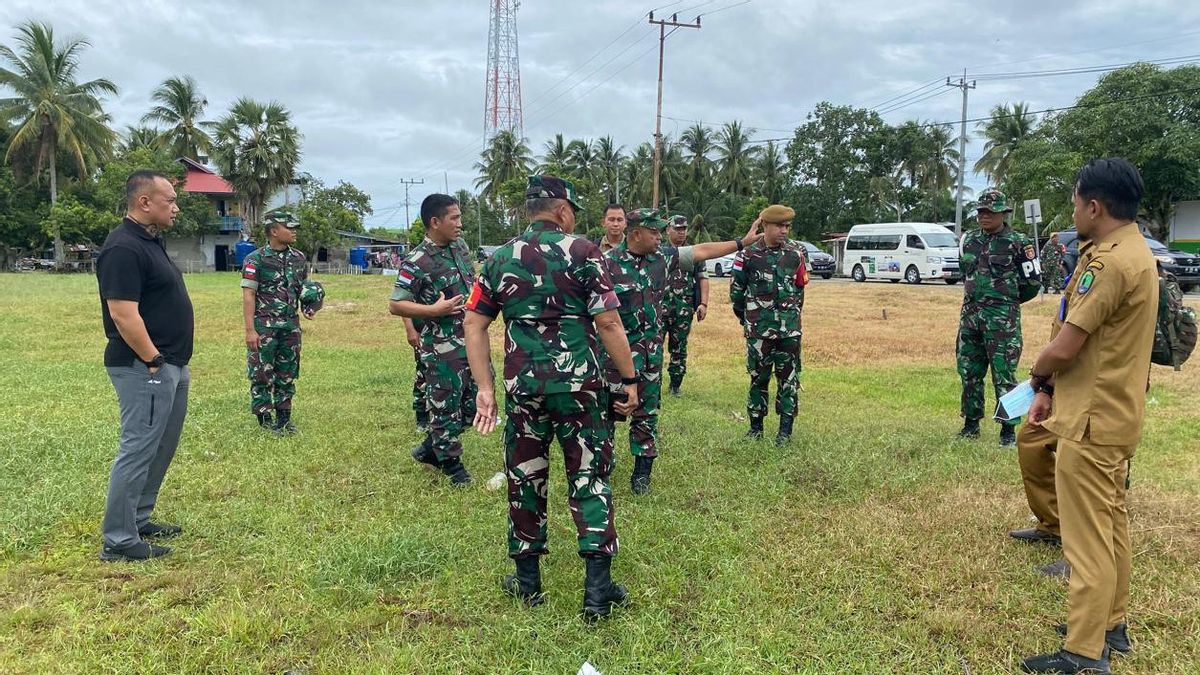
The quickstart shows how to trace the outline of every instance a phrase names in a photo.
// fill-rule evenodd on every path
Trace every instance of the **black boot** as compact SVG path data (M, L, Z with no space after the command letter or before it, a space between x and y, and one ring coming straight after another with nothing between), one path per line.
M282 435L290 435L296 433L297 429L291 421L291 409L281 409L277 411L277 419L275 427L276 432Z
M1005 424L1001 426L1000 437L1000 446L1006 448L1016 447L1017 443L1016 438L1016 426Z
M964 425L962 429L958 434L958 438L967 439L977 439L980 435L980 419L965 419Z
M612 605L623 605L627 603L628 597L627 589L623 586L613 583L610 573L611 556L590 556L584 558L586 572L584 588L583 615L585 621L592 622L610 615Z
M651 488L651 474L654 457L637 456L631 477L631 492L636 495L640 495L649 493Z
M746 435L746 438L751 439L761 439L763 435L763 423L764 421L762 417L756 417L752 416L750 419L750 428Z
M437 459L432 446L431 436L426 435L425 439L411 451L411 456L417 461L426 464L435 468L440 468L440 464Z
M669 390L669 394L675 397L681 397L680 388L682 381L682 377L673 377L670 378Z
M427 430L429 425L429 419L428 412L417 412L415 416L416 422L416 426L418 430L423 432Z
M275 424L270 413L268 412L263 412L261 413L256 413L256 417L261 428L270 432L275 433Z
M776 446L782 446L789 443L791 437L794 418L790 415L782 415L780 419L780 424L778 434L775 440Z
M461 459L456 457L448 460L441 464L441 471L450 478L451 485L455 487L462 487L468 485L472 482L472 478L464 465L462 464Z
M539 562L539 556L532 556L515 560L516 568L515 574L506 575L501 582L501 587L506 593L524 601L527 606L532 607L542 604L545 598L541 590Z

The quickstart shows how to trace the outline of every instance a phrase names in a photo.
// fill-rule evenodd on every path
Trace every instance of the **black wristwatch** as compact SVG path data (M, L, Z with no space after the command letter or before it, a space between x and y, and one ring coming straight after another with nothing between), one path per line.
M165 358L161 353L157 353L151 360L142 362L148 367L156 367L160 368L165 365Z
M1054 386L1048 383L1043 383L1035 389L1035 393L1042 393L1047 395L1052 398L1054 397Z
M632 377L621 377L621 384L626 386L631 385L636 385L641 380L636 376Z
M736 239L735 241L738 253L744 249L744 244L742 240L740 239Z

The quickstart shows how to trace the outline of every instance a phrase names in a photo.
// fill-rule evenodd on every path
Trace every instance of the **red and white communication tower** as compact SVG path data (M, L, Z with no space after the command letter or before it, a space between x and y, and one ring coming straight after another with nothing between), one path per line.
M512 131L519 137L523 136L523 118L521 92L517 25L516 19L521 0L491 0L491 9L485 101L485 138L490 140L497 131L505 130Z

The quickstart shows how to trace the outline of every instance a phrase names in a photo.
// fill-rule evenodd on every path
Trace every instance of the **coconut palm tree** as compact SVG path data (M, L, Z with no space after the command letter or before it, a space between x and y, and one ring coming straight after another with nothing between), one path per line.
M562 133L557 133L555 138L545 143L543 156L537 168L537 172L555 175L562 173L569 161L569 152Z
M157 152L163 150L163 139L161 133L154 128L127 126L119 147L121 153L126 153L140 149L147 149Z
M609 203L621 201L618 192L623 146L617 146L610 135L597 140L595 147L595 156L594 163L599 185L604 191L606 199Z
M775 142L769 141L754 164L754 172L755 180L759 186L758 193L767 198L770 203L779 203L782 199L783 190L787 182L787 175L786 158Z
M487 148L481 154L480 161L474 166L480 175L475 182L475 186L481 189L481 195L489 200L494 204L498 203L500 187L509 180L526 178L534 165L529 148L524 141L509 129L496 132Z
M717 134L716 141L717 163L717 177L721 187L735 195L748 196L752 188L752 177L753 163L761 149L750 144L752 131L744 128L738 120L725 124Z
M142 124L164 124L168 127L162 134L164 145L172 154L197 160L202 156L206 157L212 152L212 140L202 127L201 119L209 102L199 93L197 84L191 76L167 78L153 93L151 98L158 104L142 117Z
M684 148L686 158L690 165L692 181L698 183L706 182L711 173L712 161L709 156L713 152L715 145L711 129L702 123L698 122L681 133L680 141Z
M28 160L33 176L39 181L43 170L48 170L51 204L57 203L58 174L57 159L60 152L66 153L73 161L81 176L86 176L90 166L110 156L117 135L109 126L110 118L102 111L100 96L117 94L117 87L107 79L96 79L81 83L76 81L80 54L90 44L82 38L69 38L61 44L55 42L53 30L48 24L29 22L17 28L16 49L0 45L0 57L8 64L0 69L0 89L11 90L11 96L0 99L0 124L14 125L4 162L11 164L19 158ZM64 259L62 238L56 231L54 239L55 260L60 266Z
M1014 152L1019 145L1037 129L1037 118L1029 109L1028 104L1022 102L1009 105L996 105L991 112L991 119L978 123L978 136L986 140L984 153L974 166L974 171L986 174L992 184L1002 184L1007 177Z
M653 183L653 161L654 149L651 143L645 142L636 147L634 152L623 164L623 176L622 185L629 187L623 189L626 193L626 206L632 208L644 204L648 205L651 199L651 187Z
M569 159L567 167L570 173L581 179L591 179L596 156L592 142L585 139L574 139L567 146Z
M277 102L264 103L243 97L234 103L228 114L215 123L206 124L212 129L213 143L212 160L221 173L236 189L244 206L251 227L258 226L266 200L292 180L299 162L301 134L291 122L290 112Z

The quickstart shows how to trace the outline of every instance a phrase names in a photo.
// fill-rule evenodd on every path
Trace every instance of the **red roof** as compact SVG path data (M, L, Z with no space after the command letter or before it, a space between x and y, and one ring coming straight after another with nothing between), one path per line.
M236 190L230 183L210 169L195 161L181 156L180 161L184 163L186 170L184 186L184 192L216 195L228 195L235 194Z

